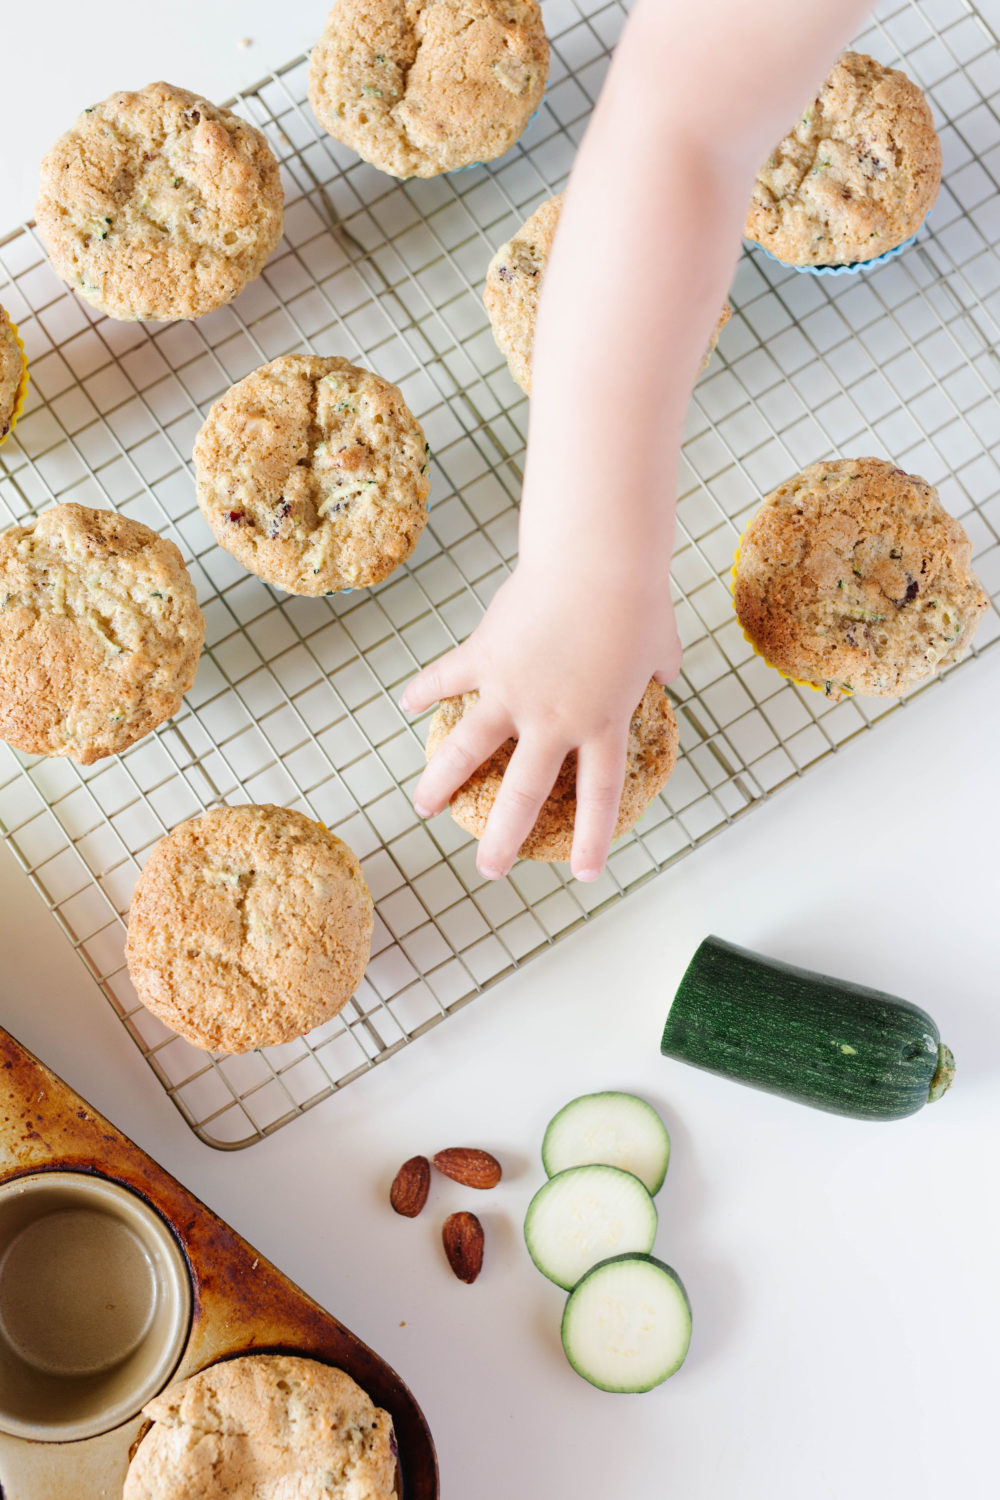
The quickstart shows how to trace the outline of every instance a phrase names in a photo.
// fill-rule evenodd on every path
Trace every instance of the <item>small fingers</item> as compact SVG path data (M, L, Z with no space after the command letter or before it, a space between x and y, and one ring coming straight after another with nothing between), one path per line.
M465 714L433 754L417 785L414 794L414 805L420 816L429 817L442 811L452 796L484 761L511 735L512 726L506 716L478 704Z
M622 735L585 743L578 751L577 788L577 806L571 862L572 874L581 881L596 880L604 868L616 826L626 771L626 737Z
M400 699L400 705L406 713L420 713L441 699L470 691L475 685L472 674L471 654L466 643L441 656L418 673L407 685Z
M477 864L480 873L490 879L500 878L509 872L525 839L534 826L542 805L550 794L566 754L566 746L559 742L525 739L519 741L505 773L479 845Z

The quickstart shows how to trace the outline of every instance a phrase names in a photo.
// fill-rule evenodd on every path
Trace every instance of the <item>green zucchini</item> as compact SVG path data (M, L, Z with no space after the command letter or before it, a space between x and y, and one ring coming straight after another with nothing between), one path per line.
M931 1017L918 1007L884 993L771 960L711 936L700 945L680 983L665 1024L660 1047L663 1054L754 1087L831 1112L867 1119L894 1119L908 1116L941 1096L953 1082L954 1060Z

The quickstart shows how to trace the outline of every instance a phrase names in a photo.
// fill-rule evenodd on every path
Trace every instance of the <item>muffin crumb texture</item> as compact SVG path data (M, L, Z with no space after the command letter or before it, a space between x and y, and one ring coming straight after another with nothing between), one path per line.
M400 178L430 176L501 156L517 139L542 100L548 69L548 45L538 0L337 0L328 17L325 30L312 55L309 83L310 103L322 128L380 170Z
M291 1040L336 1015L357 990L370 954L374 907L356 855L338 837L300 813L270 805L215 808L176 827L156 844L139 877L130 906L126 952L130 977L141 1000L155 1015L198 1047L236 1054Z
M935 202L941 179L941 149L928 103L919 87L901 71L886 68L865 54L847 52L839 59L816 95L758 173L745 228L746 236L791 265L839 265L871 260L914 236Z
M184 90L159 81L135 92L118 92L84 112L44 158L36 215L40 234L57 274L92 306L119 320L195 319L231 301L261 270L282 234L283 195L277 162L263 134L236 115Z
M215 1364L168 1388L146 1406L145 1413L154 1423L137 1448L126 1477L122 1500L220 1500L235 1497L257 1500L394 1500L397 1463L392 1421L345 1372L306 1358L271 1354L253 1354Z
M673 773L678 750L678 731L675 717L664 687L651 680L631 720L628 739L626 773L614 835L615 839L634 826ZM552 791L540 811L536 824L519 850L519 857L547 861L567 860L571 855L576 807L577 754L574 750L566 757ZM477 839L481 837L517 741L512 738L499 747L454 795L449 806L454 820ZM479 697L477 692L444 699L431 719L426 746L428 760Z
M813 465L769 495L751 520L741 543L734 575L734 602L741 625L763 658L786 675L816 685L834 698L854 692L894 698L963 656L989 603L971 568L971 544L961 524L944 510L932 485L879 459L863 457Z
M196 439L194 454L198 502L218 542L258 577L293 594L316 595L375 584L389 575L415 548L426 523L430 457L423 432L395 385L340 358L291 355L276 359L240 381L215 403Z
M195 679L204 633L204 620L178 547L141 523L112 513L68 503L53 507L26 524L9 528L0 538L0 738L31 755L69 756L83 764L123 751L176 712Z
M25 360L13 327L4 308L0 305L0 443L8 435L12 425L25 380Z

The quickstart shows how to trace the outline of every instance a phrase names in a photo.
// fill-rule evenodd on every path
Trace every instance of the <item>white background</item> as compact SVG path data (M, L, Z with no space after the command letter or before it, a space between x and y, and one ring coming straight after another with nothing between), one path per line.
M6 851L0 851L4 967L0 1021L396 1366L422 1403L438 1443L444 1500L609 1500L824 1500L986 1496L994 1492L996 1397L1000 1023L998 1019L1000 650L923 697L625 903L302 1120L242 1154L216 1154L191 1135ZM657 1252L680 1270L694 1304L695 1332L688 1364L668 1385L640 1398L594 1392L565 1365L557 1336L563 1296L532 1269L519 1239L523 1209L542 1177L537 1151L546 1119L572 1095L609 1086L639 1091L663 1111L675 1149L661 1197ZM708 930L782 958L891 990L930 1009L959 1059L958 1083L945 1101L894 1125L863 1124L811 1112L661 1060L657 1040L666 1007L691 952ZM220 98L307 47L322 26L323 0L178 0L155 12L130 0L3 2L0 230L31 212L37 159L85 101L162 76ZM487 1145L505 1162L505 1182L492 1194L471 1194L439 1178L423 1217L404 1222L387 1208L388 1183L405 1156L462 1143ZM451 1278L439 1245L444 1214L464 1205L479 1211L488 1233L485 1272L471 1289Z

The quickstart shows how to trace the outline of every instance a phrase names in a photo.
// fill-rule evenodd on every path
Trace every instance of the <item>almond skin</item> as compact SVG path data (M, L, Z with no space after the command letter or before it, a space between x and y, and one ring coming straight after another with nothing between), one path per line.
M451 1215L445 1220L442 1231L443 1246L450 1266L457 1278L467 1284L474 1283L482 1268L485 1238L481 1223L477 1216L467 1211L461 1211Z
M433 1164L440 1172L464 1186L482 1190L493 1188L500 1182L502 1174L500 1163L490 1153L476 1148L456 1147L437 1152L433 1158Z
M422 1210L427 1200L430 1183L430 1164L426 1156L418 1155L407 1160L397 1172L390 1191L390 1202L392 1207L398 1214L408 1217L416 1217Z

